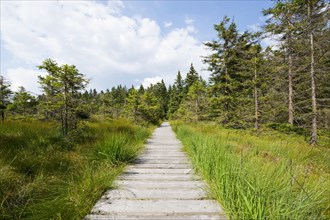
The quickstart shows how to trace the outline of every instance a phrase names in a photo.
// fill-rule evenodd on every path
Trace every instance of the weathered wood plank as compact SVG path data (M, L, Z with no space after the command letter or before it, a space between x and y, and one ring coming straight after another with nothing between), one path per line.
M158 200L160 199L152 200L113 200L111 199L106 201L99 203L92 209L92 214L98 214L121 213L147 213L179 213L177 214L193 213L195 214L200 213L215 214L223 212L219 205L213 200L181 200L177 199L167 200Z
M161 180L163 181L157 180L153 180L155 181L149 180L117 180L114 185L120 188L148 188L161 188L159 189L166 188L173 188L178 189L205 188L205 184L201 181L177 181Z
M200 189L191 188L189 189L180 189L180 190L173 188L156 188L152 189L144 188L135 188L125 189L126 188L122 189L108 190L102 197L102 199L107 199L111 200L116 199L128 199L145 200L150 199L148 200L155 199L170 199L191 200L193 199L198 200L207 199L208 197L206 191L200 188Z
M168 123L164 123L162 126L156 129L152 137L147 142L145 151L130 165L126 169L118 178L114 183L115 189L107 191L97 203L92 210L91 214L85 217L86 220L124 219L126 220L135 219L183 220L198 219L213 219L222 220L227 219L225 213L217 202L208 197L208 190L206 184L195 174L192 166L186 155L182 150L182 145L176 138Z

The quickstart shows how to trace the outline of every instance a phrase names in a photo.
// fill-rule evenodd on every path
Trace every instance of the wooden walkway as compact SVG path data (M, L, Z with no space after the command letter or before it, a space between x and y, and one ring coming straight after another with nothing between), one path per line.
M120 220L141 219L176 219L180 220L201 219L227 219L225 213L217 202L208 198L207 188L204 182L194 173L190 162L184 152L181 151L182 146L180 141L176 137L169 124L166 121L162 126L156 129L152 137L148 140L145 150L136 160L135 165L129 165L124 173L115 182L116 189L107 191L97 203L92 210L91 214L85 217L86 220L95 220L116 219Z

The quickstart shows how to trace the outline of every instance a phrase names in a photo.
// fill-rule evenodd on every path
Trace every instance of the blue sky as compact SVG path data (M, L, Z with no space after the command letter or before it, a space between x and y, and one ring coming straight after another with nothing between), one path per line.
M218 24L225 15L232 19L234 19L238 26L238 29L245 30L251 25L260 24L264 21L262 13L262 9L270 8L274 3L272 0L231 0L223 1L225 0L201 1L188 1L170 0L168 1L154 1L150 3L150 1L125 1L127 7L124 11L131 15L145 15L160 22L161 23L165 21L173 23L173 26L180 27L185 25L184 21L187 17L194 20L194 25L197 27L198 31L197 37L202 41L206 41L215 37L215 33L213 30L213 25Z
M191 62L202 76L207 79L209 74L201 61L201 57L209 53L201 42L216 39L216 34L213 29L213 25L220 22L225 15L235 20L240 31L253 30L264 22L261 10L272 6L274 2L269 0L249 1L153 1L28 1L1 1L1 74L11 82L13 91L22 86L34 93L41 93L37 81L37 76L46 74L35 68L46 58L53 58L60 64L74 64L86 77L91 79L90 88L104 89L121 84L129 86L148 85L164 79L167 84L173 82L178 70L185 74L188 70Z

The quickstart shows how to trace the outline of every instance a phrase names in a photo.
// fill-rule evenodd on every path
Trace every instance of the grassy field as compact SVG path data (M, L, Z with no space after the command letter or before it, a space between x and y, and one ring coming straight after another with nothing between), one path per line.
M0 219L82 219L90 210L105 190L111 187L112 182L122 169L137 153L143 146L143 144L153 129L130 125L128 121L87 122L80 126L79 130L64 139L53 123L8 121L0 124Z
M232 219L330 219L330 142L323 141L321 146L311 147L302 136L285 134L265 128L257 137L253 131L234 130L222 128L216 125L204 124L195 124L185 125L179 122L170 122L179 139L183 142L185 149L191 157L195 167L209 183L212 191Z

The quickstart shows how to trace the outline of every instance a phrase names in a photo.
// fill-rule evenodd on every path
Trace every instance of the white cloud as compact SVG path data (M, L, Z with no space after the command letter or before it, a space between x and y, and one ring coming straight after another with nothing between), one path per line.
M280 35L269 35L262 38L261 43L262 46L264 47L268 47L268 46L272 48L273 49L278 49L278 46L279 42L280 41L276 40L280 38ZM248 30L254 32L262 31L262 28L260 24L259 23L255 23L257 24L247 25ZM261 20L261 18L258 19Z
M281 35L270 35L266 37L264 37L261 41L261 45L264 47L270 47L275 50L280 48L280 43L279 39L281 38Z
M193 25L194 21L193 19L187 16L185 19L185 23L188 25Z
M74 64L83 74L92 79L91 88L104 89L120 84L134 84L134 78L143 81L147 78L152 78L159 76L170 79L174 79L178 69L185 73L192 62L197 70L202 69L201 55L205 55L205 48L192 34L195 30L192 19L186 18L187 27L170 29L166 34L162 33L161 27L156 21L146 17L130 17L123 14L124 3L116 1L98 2L92 1L6 1L1 3L1 40L11 57L1 60L19 60L27 65L22 68L32 69L46 58L53 58L59 63ZM27 78L29 72L18 71L19 66L11 66L7 73L12 83L16 85L20 83L27 87L31 85L20 80Z
M23 67L18 67L20 68L12 69L8 69L8 70L5 76L9 81L11 85L11 89L14 91L18 91L19 86L24 86L27 91L34 93L40 93L41 90L39 84L37 83L38 79L38 76L44 76L45 72L22 68Z
M253 32L257 32L262 30L261 27L261 26L258 22L257 24L247 25L248 30L252 31Z
M185 18L185 22L187 26L187 27L186 29L190 32L192 33L196 33L197 32L194 26L194 20L192 18L188 17Z
M150 86L152 84L156 84L157 82L161 82L161 81L163 78L159 76L154 76L156 77L148 77L144 79L141 83L145 88Z
M174 23L165 21L164 23L164 27L167 28L171 27L173 24Z

